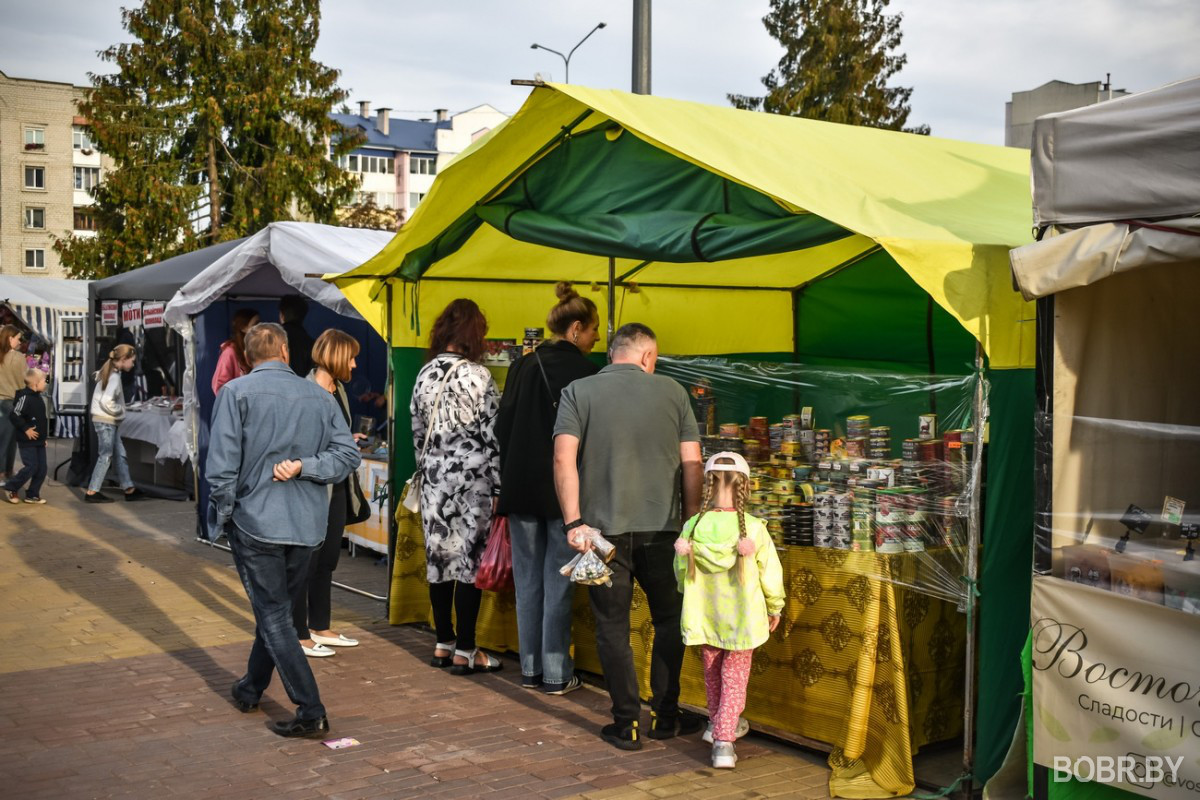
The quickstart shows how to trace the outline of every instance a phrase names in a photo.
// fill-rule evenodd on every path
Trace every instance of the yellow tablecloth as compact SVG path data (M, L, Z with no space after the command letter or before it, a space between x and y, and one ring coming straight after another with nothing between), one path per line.
M831 796L849 798L880 798L906 795L914 789L912 757L921 746L961 735L965 620L953 604L910 588L923 562L905 555L858 553L820 548L789 548L781 554L787 585L787 604L780 629L755 655L745 717L750 721L830 744ZM430 621L420 520L401 511L389 613L392 624ZM485 593L477 629L477 643L492 650L518 651L514 597ZM574 612L574 650L578 669L601 674L595 647L594 623L583 587L576 592ZM635 588L631 617L632 643L644 697L648 696L649 653L653 636L645 595ZM706 704L702 665L696 648L688 648L681 677L683 702L702 707Z

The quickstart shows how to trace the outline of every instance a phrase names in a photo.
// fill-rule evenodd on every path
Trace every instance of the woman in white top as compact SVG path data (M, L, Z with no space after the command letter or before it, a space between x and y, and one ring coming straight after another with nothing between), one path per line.
M118 480L127 500L141 499L141 494L134 486L129 474L125 451L118 433L118 427L125 415L125 406L122 382L120 373L129 371L135 364L136 350L130 345L125 344L116 346L110 353L108 359L98 373L91 406L92 423L97 435L97 457L84 501L94 503L113 502L100 491L111 465L115 467Z

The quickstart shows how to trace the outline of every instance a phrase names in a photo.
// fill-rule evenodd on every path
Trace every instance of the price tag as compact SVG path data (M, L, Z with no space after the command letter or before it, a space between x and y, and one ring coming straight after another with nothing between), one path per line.
M1161 515L1161 519L1171 525L1181 525L1184 510L1186 505L1185 501L1166 495Z
M1181 533L1181 538L1189 540L1194 540L1200 538L1200 523L1190 522L1192 523L1185 523L1180 525Z
M1143 534L1153 519L1147 512L1135 504L1130 504L1125 513L1121 519L1121 522L1126 528Z

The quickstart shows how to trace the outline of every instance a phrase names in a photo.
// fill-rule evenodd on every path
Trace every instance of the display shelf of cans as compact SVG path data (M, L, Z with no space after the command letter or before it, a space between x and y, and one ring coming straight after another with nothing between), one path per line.
M745 425L735 422L716 423L716 406L702 385L692 390L705 458L723 450L741 453L752 467L749 513L765 520L773 539L779 546L822 547L889 554L923 552L930 548L965 547L967 516L970 510L968 487L975 432L968 430L950 430L938 437L936 414L922 414L914 422L915 437L902 440L897 454L890 426L872 426L869 416L855 415L845 418L845 437L836 437L832 429L816 427L811 407L773 423L763 416L751 417Z

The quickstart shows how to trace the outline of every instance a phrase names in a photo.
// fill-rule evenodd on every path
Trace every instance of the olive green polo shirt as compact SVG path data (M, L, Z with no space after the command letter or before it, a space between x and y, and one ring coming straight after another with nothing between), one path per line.
M574 381L562 392L554 435L569 434L580 439L579 463L581 519L609 536L632 532L680 531L681 458L680 445L685 442L699 442L699 433L687 391L672 378L646 373L636 364L614 364L604 367L598 374Z

